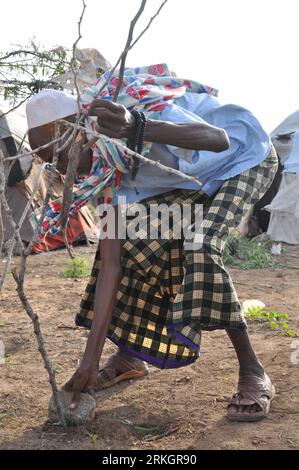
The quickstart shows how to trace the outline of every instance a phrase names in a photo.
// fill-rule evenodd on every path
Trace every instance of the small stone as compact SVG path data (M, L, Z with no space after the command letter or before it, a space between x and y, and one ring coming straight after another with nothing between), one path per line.
M71 426L75 426L79 425L92 423L94 419L95 415L96 403L95 399L90 395L86 393L81 393L79 405L74 409L70 409L69 407L72 402L72 398L73 394L64 390L59 390L59 398L62 405L63 410L65 414L65 418L67 425ZM49 403L48 416L50 422L59 422L59 418L54 401L53 396L52 396Z

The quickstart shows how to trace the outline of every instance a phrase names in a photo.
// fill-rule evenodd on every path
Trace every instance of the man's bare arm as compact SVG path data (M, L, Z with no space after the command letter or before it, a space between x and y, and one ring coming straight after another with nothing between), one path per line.
M64 386L66 390L73 392L73 397L71 407L74 408L79 404L81 392L87 392L94 396L95 394L94 389L99 369L99 364L115 305L121 271L121 265L120 261L121 251L121 245L120 240L106 238L99 241L99 245L101 260L101 268L97 279L95 295L94 314L91 328L82 360L79 367L68 383ZM117 210L115 210L115 225L117 234Z
M145 130L145 140L156 143L172 145L186 149L199 150L207 150L217 152L225 151L229 146L229 139L224 129L218 128L202 122L174 123L166 121L152 120L148 120ZM92 104L89 111L89 115L96 116L98 120L99 132L113 138L131 138L134 131L135 125L135 118L124 106L105 100L96 99Z

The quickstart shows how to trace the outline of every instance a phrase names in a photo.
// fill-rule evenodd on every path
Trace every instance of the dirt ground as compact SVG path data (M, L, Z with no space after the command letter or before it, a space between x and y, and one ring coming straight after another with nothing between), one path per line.
M231 423L225 417L226 404L237 383L237 363L233 349L224 331L204 333L202 344L202 356L197 362L186 368L162 371L151 367L149 375L146 379L116 386L99 394L96 418L92 425L65 430L47 423L47 409L50 393L47 375L38 353L31 323L21 307L11 275L0 298L0 338L5 344L5 364L0 365L0 449L198 449L299 449L299 364L295 365L291 359L293 338L286 337L266 326L254 323L249 325L253 344L268 373L276 386L277 394L268 418L258 423ZM86 331L75 327L73 322L87 279L65 279L62 275L68 261L65 249L54 253L31 256L28 263L27 283L26 288L29 299L39 316L49 354L55 366L59 384L65 383L76 368L86 341ZM246 271L234 269L230 270L241 300L256 298L261 300L271 309L289 314L292 327L298 331L299 321L297 308L299 301L299 248L287 247L287 252L280 258L279 263L293 267ZM76 249L77 256L83 256L92 263L95 247L81 247ZM105 345L105 358L116 348L110 342Z

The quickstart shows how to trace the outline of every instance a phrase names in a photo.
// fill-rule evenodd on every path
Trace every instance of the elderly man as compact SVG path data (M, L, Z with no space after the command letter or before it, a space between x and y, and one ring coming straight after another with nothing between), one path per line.
M126 70L118 104L110 101L118 82L114 76L105 87L106 74L89 90L82 95L81 102L87 131L96 130L109 138L120 139L152 160L202 180L201 189L194 181L186 180L176 172L168 173L147 163L140 165L118 146L117 141L99 141L90 152L81 156L80 172L86 175L85 185L75 198L71 210L100 194L106 201L117 205L117 196L125 197L132 212L139 202L145 209L145 220L150 226L150 209L154 205L190 207L192 215L191 228L195 226L196 205L202 206L201 243L190 249L187 238L175 238L173 225L170 230L171 237L141 238L104 238L100 240L92 274L75 323L90 329L85 352L78 370L66 385L67 389L74 392L73 406L77 405L81 392L89 392L108 387L120 381L146 375L148 371L146 362L161 368L182 367L194 362L199 356L201 332L205 330L225 329L235 349L239 363L239 380L237 392L228 403L227 418L236 421L255 421L267 416L275 392L274 387L251 346L244 317L231 279L222 262L223 249L230 230L238 225L242 217L262 196L270 185L277 169L277 158L268 137L254 116L243 108L233 105L222 106L215 96L215 90L190 81L173 78L165 65ZM37 95L27 106L30 142L33 149L53 138L53 120L76 113L75 99L68 112L59 110L50 117L38 119L30 124L30 116L35 115L41 95ZM99 363L106 337L113 341L119 348L99 372ZM51 210L45 227L50 230L58 225L52 225L51 218L56 219ZM154 224L161 236L162 230L161 220L158 216ZM68 157L65 152L60 158L61 170L65 165ZM52 149L40 156L51 160Z

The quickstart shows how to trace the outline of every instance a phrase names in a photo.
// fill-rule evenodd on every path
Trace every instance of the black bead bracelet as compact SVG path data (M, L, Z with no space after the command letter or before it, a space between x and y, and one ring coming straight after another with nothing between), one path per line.
M146 121L147 121L144 113L136 110L132 110L131 113L135 119L135 124L134 135L132 139L128 141L128 147L135 152L141 154L143 149L144 144L144 140ZM139 159L133 155L132 160L131 174L131 178L133 181L136 177L139 167Z

